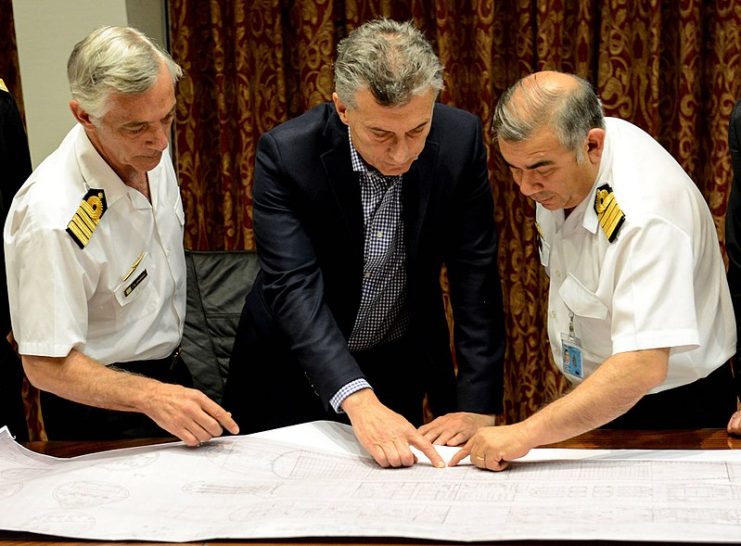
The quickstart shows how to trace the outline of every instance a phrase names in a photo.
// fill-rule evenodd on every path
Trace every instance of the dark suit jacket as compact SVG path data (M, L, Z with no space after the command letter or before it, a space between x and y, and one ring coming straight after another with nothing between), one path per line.
M347 128L340 120L331 102L317 107L263 135L257 149L254 190L254 226L261 271L246 301L232 358L225 405L236 397L234 383L248 383L243 367L270 367L284 348L297 361L325 407L340 387L364 375L346 345L360 304L364 249L363 217L358 176L352 169ZM403 214L407 260L408 296L412 338L426 364L422 378L434 413L455 410L498 414L502 409L502 369L504 342L501 290L497 269L497 241L493 218L494 214L480 120L471 114L437 104L424 150L403 178ZM447 265L455 323L454 337L459 371L456 383L449 345L449 336L439 281L442 263ZM246 397L255 386L243 384L236 387Z
M29 149L24 126L17 106L13 96L0 88L0 220L3 226L9 208L15 194L32 170ZM5 339L11 328L7 294L4 250L0 247L0 426L6 425L19 441L28 438L28 434L21 395L22 379L22 371L21 364L17 356Z
M733 181L726 213L725 236L726 248L729 260L729 267L727 276L735 314L738 340L735 361L737 389L741 396L741 325L741 99L736 104L732 112L729 125L728 140L732 161Z

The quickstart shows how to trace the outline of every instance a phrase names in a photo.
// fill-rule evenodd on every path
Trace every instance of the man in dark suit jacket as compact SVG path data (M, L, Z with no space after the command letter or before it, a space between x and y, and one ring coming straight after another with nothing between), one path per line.
M4 222L13 197L32 170L28 143L22 119L14 97L0 79L0 166L0 221ZM18 441L29 439L21 394L22 382L22 367L18 356L6 339L11 330L6 281L4 251L0 249L0 325L0 426L7 425Z
M725 228L726 246L729 264L727 277L735 314L737 331L737 353L734 359L734 369L737 392L741 393L741 334L741 272L741 99L736 104L732 112L729 124L728 139L732 160L733 182L727 207ZM741 411L736 411L729 420L728 431L741 435Z
M265 134L258 145L254 190L254 226L262 271L246 300L233 351L224 402L244 433L320 419L349 420L359 441L382 466L407 466L416 462L409 445L417 447L437 465L443 464L431 443L458 445L501 412L504 335L493 206L480 120L468 113L434 103L442 85L442 68L430 45L414 26L379 19L359 27L338 45L333 104L323 104ZM455 323L454 336L458 373L455 377L440 280L442 264L446 264ZM437 418L422 427L424 395Z

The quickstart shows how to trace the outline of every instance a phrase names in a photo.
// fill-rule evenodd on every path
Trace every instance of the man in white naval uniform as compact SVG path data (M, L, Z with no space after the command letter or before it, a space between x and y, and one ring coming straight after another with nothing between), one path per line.
M239 430L229 414L201 392L186 386L193 383L178 354L185 313L185 270L183 244L184 213L174 170L167 149L175 108L174 86L183 71L169 56L139 31L126 27L101 27L75 46L68 63L72 113L78 122L59 146L31 175L13 201L5 226L4 237L13 334L29 381L42 390L42 411L49 439L94 439L173 435L194 446L222 433L224 428L235 434Z
M452 458L453 465L469 454L474 465L498 471L534 447L563 440L604 425L617 428L672 428L725 427L737 403L728 359L735 353L735 322L715 225L703 196L681 167L660 144L632 123L604 116L601 105L590 84L575 76L551 71L535 73L520 80L501 97L493 118L500 151L522 193L535 201L541 260L549 276L548 334L554 361L574 387L569 392L518 424L483 428Z

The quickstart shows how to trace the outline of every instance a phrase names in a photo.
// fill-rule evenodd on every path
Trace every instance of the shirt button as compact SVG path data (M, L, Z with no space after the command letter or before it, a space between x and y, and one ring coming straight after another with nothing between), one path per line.
M376 235L378 238L382 238L384 236L384 232L382 231L378 231Z

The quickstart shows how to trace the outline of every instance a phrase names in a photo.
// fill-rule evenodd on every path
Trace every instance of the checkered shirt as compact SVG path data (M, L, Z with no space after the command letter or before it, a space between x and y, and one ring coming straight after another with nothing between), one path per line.
M408 331L409 319L406 303L406 250L404 242L404 228L402 216L402 176L384 176L374 169L366 165L349 139L353 170L359 173L364 220L364 262L361 301L355 323L348 341L349 351L354 352L370 349L377 345L401 338ZM347 396L370 385L363 379L358 379L340 389L329 401L336 411Z

